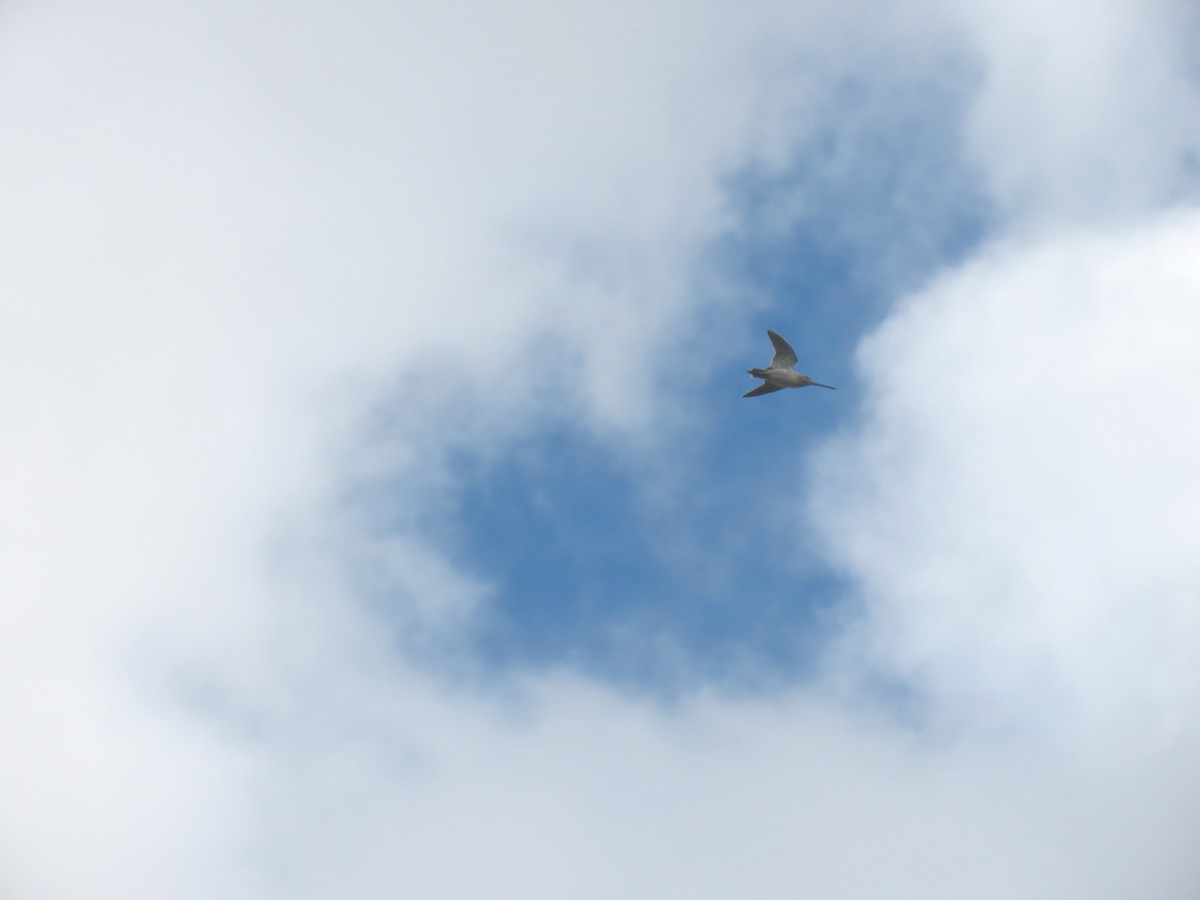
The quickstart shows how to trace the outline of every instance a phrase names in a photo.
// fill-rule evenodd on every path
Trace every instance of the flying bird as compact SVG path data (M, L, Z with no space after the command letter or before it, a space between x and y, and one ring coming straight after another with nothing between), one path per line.
M832 389L836 389L831 386L815 382L806 376L798 373L794 367L798 359L791 346L777 333L768 329L767 333L775 349L775 354L769 366L765 369L755 368L749 369L748 374L765 380L763 384L742 396L747 397L756 397L786 388L798 388L811 385Z

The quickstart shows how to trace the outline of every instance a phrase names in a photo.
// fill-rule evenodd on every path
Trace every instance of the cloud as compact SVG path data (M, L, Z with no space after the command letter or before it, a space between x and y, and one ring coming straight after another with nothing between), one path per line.
M1200 434L1180 411L1200 382L1195 353L1200 327L1191 302L1199 286L1190 259L1200 223L1191 212L1163 216L1118 230L1070 234L1034 245L1002 244L913 297L862 347L860 359L870 386L871 414L861 432L829 448L818 493L821 521L830 523L830 550L860 576L884 652L903 667L943 669L928 682L964 704L963 715L1023 720L1037 729L1122 726L1126 714L1149 715L1139 728L1170 729L1200 683L1190 648L1200 636L1190 598L1200 577L1186 546L1194 523L1191 496L1200 486L1192 460Z
M1130 2L1108 3L1101 11L1083 3L1059 7L1050 15L1036 3L999 4L984 2L958 6L956 13L985 67L983 85L966 124L968 144L986 171L986 181L997 204L1027 227L1045 222L1133 216L1185 197L1195 199L1194 151L1198 141L1194 61L1190 49L1198 24L1193 10L1185 4L1165 0L1148 5Z
M1193 435L1184 415L1195 379L1191 213L1154 212L1183 182L1176 161L1191 138L1165 114L1192 108L1169 8L1132 32L1081 13L1082 35L1100 34L1105 85L1132 84L1127 102L1088 110L1086 85L1049 61L1065 40L995 6L954 19L922 4L884 16L872 5L610 4L574 10L541 3L382 8L258 2L249 6L17 6L2 13L0 92L4 326L0 330L2 618L0 893L14 898L428 896L878 896L1188 897L1194 890L1195 617L1189 613ZM988 77L968 120L972 151L1012 230L902 304L861 351L867 417L826 456L813 511L832 556L861 587L862 611L827 678L760 698L703 689L663 706L565 670L514 674L428 663L476 623L493 587L456 568L438 538L464 476L458 461L498 455L548 423L574 422L641 460L696 421L647 387L706 315L734 317L693 276L711 240L737 223L722 185L744 165L785 167L820 127L832 85L887 56L890 34L918 49L947 42L959 27ZM1059 137L1026 124L1025 55L1047 70L1047 117L1072 109ZM1079 147L1133 125L1141 134L1054 192ZM914 696L915 724L855 689L865 677ZM1091 191L1118 170L1111 205L1131 220L1090 225ZM864 113L827 164L857 160L874 116ZM1150 47L1167 49L1146 72L1128 65Z
M827 548L859 585L862 609L843 646L845 673L907 685L917 692L910 710L933 733L975 736L1080 769L1055 773L1055 788L1079 792L1073 803L1095 804L1106 824L1099 828L1059 811L1023 812L1031 818L1047 816L1067 848L1084 834L1104 847L1105 860L1080 856L1056 896L1118 896L1153 871L1161 896L1188 896L1199 874L1177 835L1195 833L1199 789L1190 761L1200 735L1195 711L1200 672L1194 651L1200 634L1194 600L1200 579L1190 546L1200 485L1194 463L1200 432L1182 415L1200 384L1193 250L1200 235L1200 218L1191 212L1161 216L1120 229L1069 234L1034 244L1001 244L909 299L861 348L870 412L861 430L828 446L817 470L814 516L825 530Z

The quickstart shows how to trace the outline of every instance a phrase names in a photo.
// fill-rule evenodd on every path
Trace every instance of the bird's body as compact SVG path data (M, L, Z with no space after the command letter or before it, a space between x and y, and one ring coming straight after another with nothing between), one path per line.
M817 386L835 390L832 386L816 383L806 376L797 372L794 367L798 357L789 344L776 332L768 330L768 335L775 349L775 354L768 368L753 368L748 370L748 374L764 380L763 384L742 396L747 397L759 396L786 388L798 388L808 386Z

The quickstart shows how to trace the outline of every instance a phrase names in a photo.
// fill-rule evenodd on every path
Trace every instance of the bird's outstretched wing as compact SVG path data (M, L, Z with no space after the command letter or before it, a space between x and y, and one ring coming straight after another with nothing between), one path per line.
M769 328L767 332L775 350L775 354L771 364L772 369L777 367L788 368L794 367L797 361L797 357L794 351L784 338Z
M768 383L765 383L743 395L743 398L760 396L783 389L782 387Z

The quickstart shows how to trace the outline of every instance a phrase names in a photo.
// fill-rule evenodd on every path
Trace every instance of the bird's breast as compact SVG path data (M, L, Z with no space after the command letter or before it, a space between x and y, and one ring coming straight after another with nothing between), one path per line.
M807 383L807 380L793 369L775 368L767 369L764 378L767 383L782 387L798 387Z

